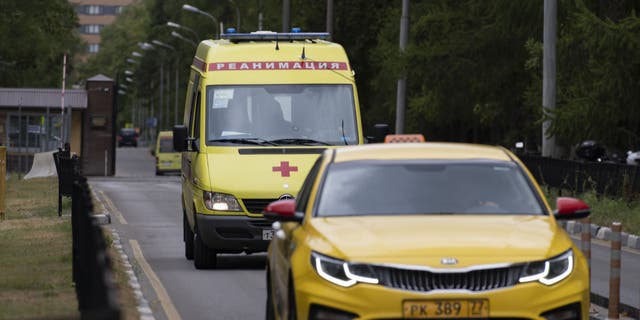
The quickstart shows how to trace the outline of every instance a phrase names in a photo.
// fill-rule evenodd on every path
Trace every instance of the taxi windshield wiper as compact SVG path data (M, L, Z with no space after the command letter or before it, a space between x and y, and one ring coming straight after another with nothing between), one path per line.
M283 138L285 139L280 139L270 140L269 142L277 144L305 145L330 145L329 143L312 139L302 138Z
M274 146L277 145L277 144L267 140L259 138L227 138L223 139L214 139L207 141L210 142L235 143L240 144L264 145Z

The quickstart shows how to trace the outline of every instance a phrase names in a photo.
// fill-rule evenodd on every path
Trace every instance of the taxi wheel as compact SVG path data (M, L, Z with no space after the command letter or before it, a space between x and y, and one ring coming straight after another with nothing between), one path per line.
M197 229L194 238L194 265L196 269L206 269L215 268L216 264L216 254L215 250L208 248L199 235Z
M187 260L193 260L194 258L194 234L189 225L185 214L183 212L183 239L185 247L185 256Z

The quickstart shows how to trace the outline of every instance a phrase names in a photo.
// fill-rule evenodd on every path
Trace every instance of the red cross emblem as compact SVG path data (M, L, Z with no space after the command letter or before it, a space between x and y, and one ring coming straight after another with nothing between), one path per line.
M271 168L273 172L280 171L282 177L288 177L290 176L290 172L297 172L299 167L295 166L289 166L289 162L287 161L281 161L279 167L276 166Z

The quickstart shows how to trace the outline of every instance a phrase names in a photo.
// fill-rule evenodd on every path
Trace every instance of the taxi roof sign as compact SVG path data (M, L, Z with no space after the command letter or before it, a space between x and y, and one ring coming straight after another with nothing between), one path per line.
M385 136L384 143L420 143L425 142L425 137L421 134L391 134Z

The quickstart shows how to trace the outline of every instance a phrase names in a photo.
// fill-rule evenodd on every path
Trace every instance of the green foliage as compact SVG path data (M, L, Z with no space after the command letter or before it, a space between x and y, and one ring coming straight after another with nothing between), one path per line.
M333 40L344 46L356 74L360 101L366 129L375 123L395 124L397 80L405 69L407 76L407 102L405 132L421 132L430 140L476 142L512 146L515 141L524 141L530 151L535 151L541 140L542 53L543 1L483 0L445 0L411 1L409 43L403 55L398 47L401 6L399 1L373 0L334 1ZM560 141L570 146L586 139L596 139L610 145L635 147L640 126L640 89L639 22L634 10L640 10L640 2L629 0L608 1L590 0L559 0L558 5L558 91L556 112L550 115L555 120L552 129ZM215 38L219 27L209 16L181 10L182 2L162 0L144 0L125 10L114 25L104 29L101 52L80 70L83 78L100 73L122 80L125 68L134 71L135 87L121 101L125 116L135 101L144 100L147 109L158 98L159 66L172 70L175 62L180 73L179 104L183 102L185 83L194 52L192 45L169 34L176 31L187 37L194 37L189 31L167 27L166 21L176 22L195 31L200 39ZM226 27L237 26L236 3L241 15L240 31L247 32L257 30L259 12L263 13L263 30L282 31L282 0L192 0L190 4L213 16ZM305 31L324 31L326 27L326 1L292 0L290 26L300 27ZM160 49L145 52L137 46L137 42L159 40L176 47L176 52ZM144 53L138 65L128 65L126 61L133 51Z
M0 60L0 87L60 87L62 75L63 56L66 51L69 55L67 70L73 69L72 56L80 47L80 41L76 31L78 26L77 17L72 7L67 0L31 1L17 0L1 0L0 5Z
M640 49L640 21L630 6L622 6L613 11L607 7L601 7L578 0L561 2L565 9L559 29L559 36L557 48L558 86L557 106L551 116L554 120L551 129L553 133L568 145L575 145L584 140L595 139L615 149L638 148L640 141L638 134L640 126L640 57L637 53ZM532 62L528 66L534 80L528 89L528 106L538 108L541 104L539 97L534 97L532 93L540 90L540 81L535 74L540 74L541 70L540 65ZM530 50L530 61L542 59L542 51ZM606 14L615 15L620 21L614 22ZM533 49L534 45L530 43L529 48Z

